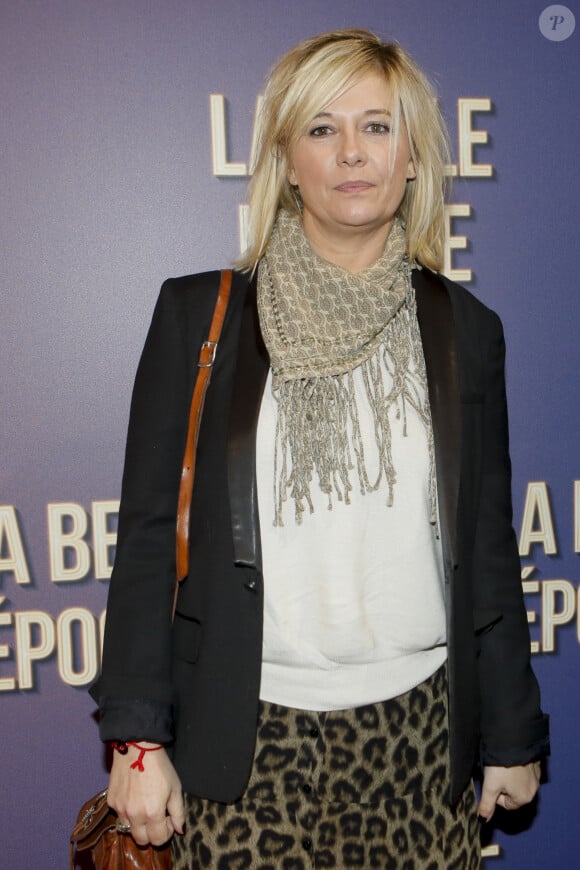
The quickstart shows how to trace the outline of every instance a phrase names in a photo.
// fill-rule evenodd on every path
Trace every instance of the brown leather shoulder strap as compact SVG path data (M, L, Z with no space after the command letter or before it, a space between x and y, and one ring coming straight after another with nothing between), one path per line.
M195 472L196 451L205 398L208 387L230 295L232 280L232 270L222 270L219 290L207 340L202 344L198 364L198 371L191 402L187 437L184 455L178 500L176 535L176 550L177 580L181 581L187 576L189 568L189 519Z

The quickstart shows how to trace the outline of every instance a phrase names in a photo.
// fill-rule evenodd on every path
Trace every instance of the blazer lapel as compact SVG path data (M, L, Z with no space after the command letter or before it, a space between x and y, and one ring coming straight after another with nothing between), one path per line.
M442 279L428 270L413 270L413 283L416 295L417 313L426 367L434 439L440 527L446 578L449 583L457 558L457 517L461 448L461 417L458 363L452 306L448 291Z
M228 432L228 479L234 550L235 564L261 569L261 558L256 476L256 433L260 406L269 366L268 356L260 331L257 306L256 277L248 283L241 319L237 364L234 380Z

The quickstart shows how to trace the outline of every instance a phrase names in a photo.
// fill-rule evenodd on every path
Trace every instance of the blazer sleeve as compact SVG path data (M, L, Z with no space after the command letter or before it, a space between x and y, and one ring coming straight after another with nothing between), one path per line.
M483 426L483 454L481 487L475 539L473 569L476 622L491 624L479 636L479 654L478 661L481 703L481 762L487 765L509 766L527 763L548 751L548 717L541 712L538 685L530 664L530 640L521 584L520 564L515 534L512 527L511 474L508 440L508 425L504 369L505 349L502 325L497 315L489 312L487 341L482 342L486 375Z
M198 347L202 339L188 334L185 297L191 298L178 279L166 281L161 290L138 368L132 397L119 516L116 558L109 589L101 676L90 691L100 706L100 735L103 740L147 739L165 743L172 740L171 613L176 572L175 561L176 507L195 365L191 348Z

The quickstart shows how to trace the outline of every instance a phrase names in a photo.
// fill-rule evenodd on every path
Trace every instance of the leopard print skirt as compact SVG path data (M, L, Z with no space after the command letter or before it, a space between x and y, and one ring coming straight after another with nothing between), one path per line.
M317 713L261 702L253 769L243 799L233 804L222 804L185 795L186 825L184 837L174 837L175 870L310 870L314 868L387 868L393 870L474 870L481 867L479 829L473 785L469 787L453 810L445 803L449 777L446 666L408 693L387 701L344 711Z

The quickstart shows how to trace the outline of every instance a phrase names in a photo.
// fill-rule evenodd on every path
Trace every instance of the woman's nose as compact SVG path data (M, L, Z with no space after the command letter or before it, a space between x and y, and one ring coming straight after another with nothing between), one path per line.
M338 157L338 162L350 166L354 166L364 162L366 158L364 144L360 135L355 131L344 131L340 138Z

